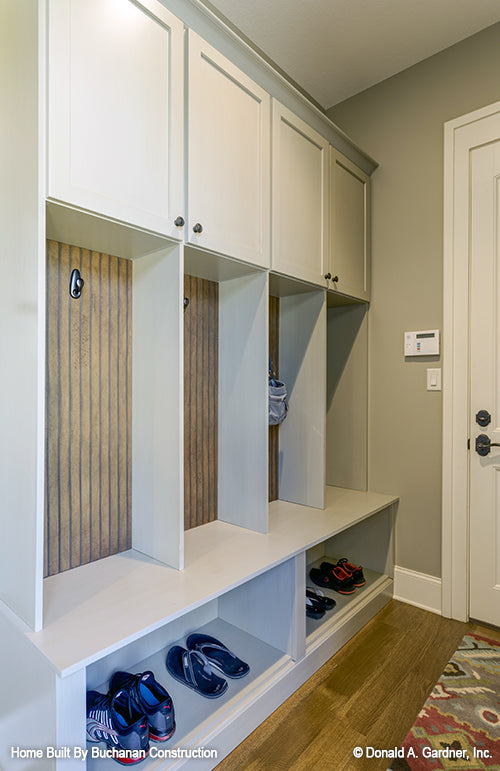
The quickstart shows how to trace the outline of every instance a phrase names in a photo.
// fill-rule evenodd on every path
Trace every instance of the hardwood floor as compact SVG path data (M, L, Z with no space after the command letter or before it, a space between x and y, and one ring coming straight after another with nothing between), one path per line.
M353 757L354 747L389 749L400 745L433 687L464 634L471 631L500 641L500 631L477 624L453 621L397 601L392 601L382 611L223 761L217 767L217 771L338 771L386 771L391 760Z

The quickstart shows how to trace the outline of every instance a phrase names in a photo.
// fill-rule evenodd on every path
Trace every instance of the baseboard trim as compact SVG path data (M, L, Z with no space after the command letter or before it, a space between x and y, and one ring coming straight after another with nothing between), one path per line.
M440 615L442 614L441 586L442 582L440 578L407 569L399 566L394 566L394 599L402 601Z

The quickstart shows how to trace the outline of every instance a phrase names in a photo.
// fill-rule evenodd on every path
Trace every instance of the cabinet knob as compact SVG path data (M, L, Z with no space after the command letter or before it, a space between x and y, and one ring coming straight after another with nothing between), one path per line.
M178 227L183 227L185 223L185 221L183 217L182 216L178 216L174 221L174 225Z
M337 275L332 278L333 283L334 282L338 282L339 280L339 279L338 275Z
M202 233L203 229L202 225L200 223L196 223L193 227L193 232L198 234Z
M329 272L326 274L325 274L324 278L327 280L331 279L331 273Z

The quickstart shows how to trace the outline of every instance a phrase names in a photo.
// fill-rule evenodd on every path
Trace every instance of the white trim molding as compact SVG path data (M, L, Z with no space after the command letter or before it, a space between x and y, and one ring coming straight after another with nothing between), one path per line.
M442 615L463 621L468 621L469 559L469 521L468 498L469 457L467 446L469 435L469 226L470 205L469 194L470 150L489 139L481 132L480 121L500 112L500 101L444 124L444 246L443 257L444 283L443 306L443 419L442 494Z
M441 587L441 579L430 575L410 570L399 566L394 566L394 599L410 604L437 614L441 614L442 610Z

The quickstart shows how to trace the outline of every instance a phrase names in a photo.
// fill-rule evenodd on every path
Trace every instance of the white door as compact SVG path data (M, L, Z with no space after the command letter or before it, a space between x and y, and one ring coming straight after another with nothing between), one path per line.
M259 86L193 31L189 29L188 38L189 51L188 144L188 223L185 237L190 244L269 268L270 242L270 96Z
M469 565L469 616L500 627L500 113L478 121L476 132L477 145L470 150L470 391L470 434Z

